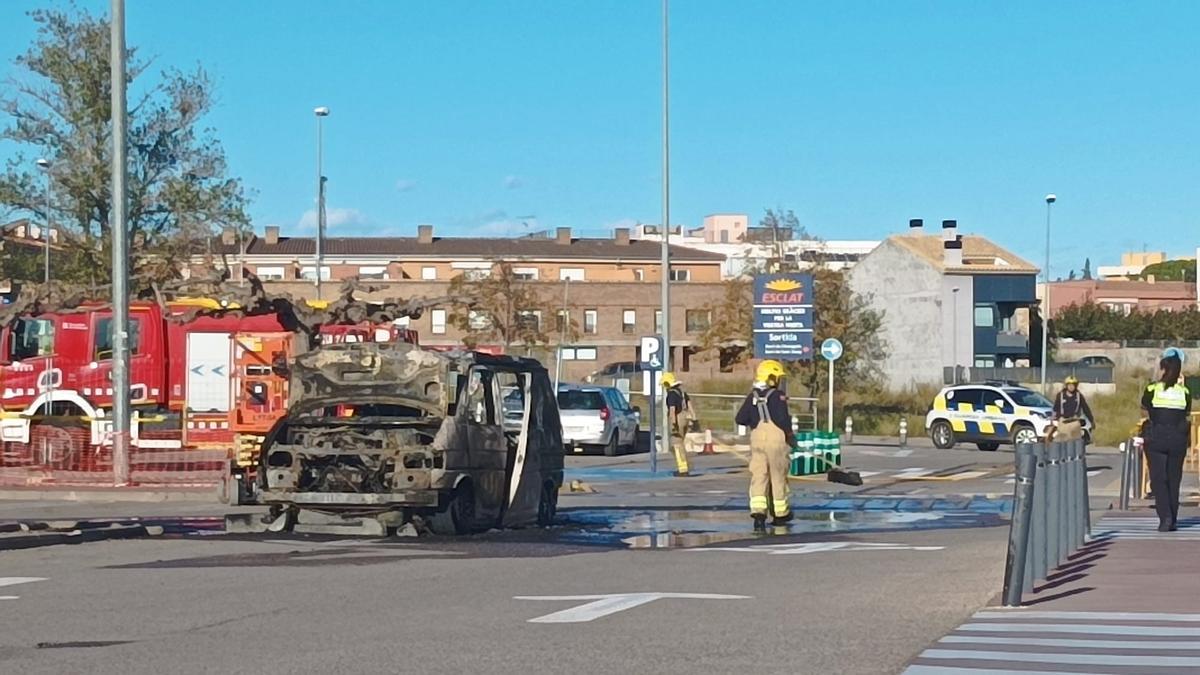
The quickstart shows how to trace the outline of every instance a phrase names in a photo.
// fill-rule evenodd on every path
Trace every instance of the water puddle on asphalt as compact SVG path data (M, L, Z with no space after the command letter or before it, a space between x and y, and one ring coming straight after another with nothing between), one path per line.
M563 526L554 539L566 543L620 546L637 549L660 548L690 548L759 537L954 528L991 526L1005 522L999 515L957 511L892 512L880 511L848 511L830 510L796 511L794 521L784 526L768 526L765 532L755 532L748 514L743 510L668 510L574 509L562 514Z

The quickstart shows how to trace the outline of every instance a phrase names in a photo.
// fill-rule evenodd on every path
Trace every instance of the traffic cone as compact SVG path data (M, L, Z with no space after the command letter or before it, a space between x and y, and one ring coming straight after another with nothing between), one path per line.
M705 434L705 438L703 448L701 454L706 455L715 454L711 429L706 429Z

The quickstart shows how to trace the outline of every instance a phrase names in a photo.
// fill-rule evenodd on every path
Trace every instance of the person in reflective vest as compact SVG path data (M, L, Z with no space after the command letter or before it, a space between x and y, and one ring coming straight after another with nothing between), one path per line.
M1146 388L1141 403L1145 421L1142 432L1149 469L1149 476L1159 522L1158 531L1163 532L1176 531L1177 525L1182 475L1189 442L1192 399L1191 393L1181 380L1183 353L1172 347L1166 351L1160 361L1159 379Z
M670 443L676 462L676 470L674 475L678 477L685 477L690 476L685 441L693 417L689 398L673 373L665 372L662 376L662 384L666 392L666 405L668 413L668 423L670 434Z
M786 372L782 364L773 360L765 360L757 367L756 380L736 416L736 423L751 429L750 440L750 510L756 528L764 528L769 509L774 515L773 525L782 525L792 520L793 515L790 507L788 477L791 450L797 445L792 431L786 396L778 387Z

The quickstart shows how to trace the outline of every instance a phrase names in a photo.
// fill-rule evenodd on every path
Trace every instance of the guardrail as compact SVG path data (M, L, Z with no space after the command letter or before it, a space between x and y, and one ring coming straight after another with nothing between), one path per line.
M1014 491L1014 505L1006 560L1003 597L1005 606L1020 607L1024 591L1033 587L1035 581L1046 579L1049 572L1065 562L1072 553L1086 543L1091 531L1087 476L1086 448L1082 439L1057 443L1018 445L1016 449L1016 477Z
M738 410L745 399L745 394L720 394L688 393L701 428L722 431L738 431L734 419ZM819 421L818 398L801 398L789 396L788 401L792 416L798 421L800 430L816 430Z

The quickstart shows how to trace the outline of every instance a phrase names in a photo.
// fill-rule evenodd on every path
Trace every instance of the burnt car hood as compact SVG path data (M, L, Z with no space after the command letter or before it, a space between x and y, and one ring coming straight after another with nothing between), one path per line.
M413 406L438 416L446 407L445 379L449 363L445 357L408 344L386 343L344 343L325 346L297 357L292 365L290 395L292 411L299 413L330 405L364 403L393 403Z

